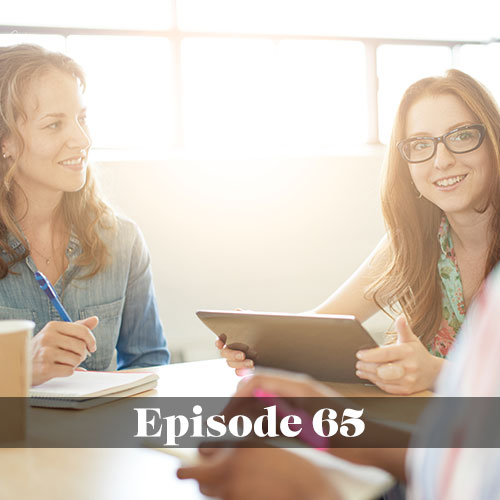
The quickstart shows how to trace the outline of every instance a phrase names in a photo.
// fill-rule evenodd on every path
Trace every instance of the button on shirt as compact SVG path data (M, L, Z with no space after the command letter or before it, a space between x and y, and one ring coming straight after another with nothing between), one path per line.
M82 251L77 236L71 234L66 253L69 264L65 272L53 286L70 316L75 321L96 315L100 323L92 331L96 339L97 349L81 366L90 370L105 370L110 368L116 348L118 369L159 365L169 363L169 355L159 316L153 285L149 253L140 230L132 221L118 217L116 230L101 230L100 234L107 247L110 257L104 269L90 279L77 279L88 271L74 264ZM34 275L37 269L32 257L27 258L15 264L8 275L0 281L0 319L28 319L35 323L35 335L50 321L62 321L48 298L39 287ZM24 249L19 241L9 234L9 245L21 254Z

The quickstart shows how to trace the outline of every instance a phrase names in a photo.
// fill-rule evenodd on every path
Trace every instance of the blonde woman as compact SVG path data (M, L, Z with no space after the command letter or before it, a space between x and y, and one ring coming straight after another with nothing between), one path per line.
M86 110L84 102L85 79L82 69L70 58L62 54L49 52L35 45L0 47L0 319L31 319L36 325L32 346L32 384L36 385L57 376L69 376L77 366L93 370L105 370L110 366L116 348L118 368L164 364L170 360L158 314L152 281L149 256L143 237L133 222L115 215L98 195L88 158L91 141L86 122ZM54 286L73 322L63 322L50 302L40 289L34 276L35 271L41 271ZM86 361L86 351L93 353Z
M353 276L316 309L316 313L353 314L362 322L381 309L393 313L399 308L403 314L395 321L399 341L393 345L358 352L357 375L390 393L407 394L432 388L463 320L467 309L486 276L500 259L500 190L499 179L500 157L500 113L494 100L483 86L468 75L458 70L450 70L442 77L425 78L410 86L402 98L396 117L385 163L382 191L382 207L387 229L386 236ZM253 366L252 360L245 360L244 353L225 348L219 340L216 345L238 373Z

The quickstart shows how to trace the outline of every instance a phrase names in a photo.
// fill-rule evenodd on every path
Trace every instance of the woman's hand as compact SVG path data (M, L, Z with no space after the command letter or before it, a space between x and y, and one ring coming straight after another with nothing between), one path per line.
M358 351L357 356L359 360L356 364L356 376L370 381L388 393L406 395L425 390L432 389L445 360L432 356L411 330L403 314L397 318L395 325L398 337L397 343L376 348Z
M231 368L235 368L236 375L242 376L248 374L249 370L253 369L254 365L254 361L247 359L245 353L241 351L229 349L219 338L215 343L215 345L220 351L221 356L226 359L227 363Z
M344 409L342 401L338 399L340 394L327 386L304 374L284 372L271 371L267 373L263 372L245 378L240 381L238 388L232 399L233 405L229 404L224 411L227 422L231 417L242 413L237 401L246 402L255 395L256 390L261 390L279 398L289 398L299 404L297 408L306 411L312 418L318 409L318 401L326 402L324 398L329 398L329 405L336 410L338 414L342 414ZM382 458L381 450L377 448L336 447L334 441L330 441L330 446L326 451L331 454L354 463L366 465L374 465ZM383 435L381 430L380 435Z
M177 474L179 478L184 479L192 478L198 481L201 493L210 496L215 496L224 500L249 500L253 499L272 500L332 500L339 498L332 484L320 469L307 460L291 452L275 448L236 448L234 449L203 449L199 451L205 456L200 465L180 468Z
M96 352L96 340L90 329L97 327L98 319L95 315L83 320L72 322L52 321L46 324L44 328L31 339L32 365L32 385L38 385L55 377L61 377L70 376L81 362L85 360L87 352Z

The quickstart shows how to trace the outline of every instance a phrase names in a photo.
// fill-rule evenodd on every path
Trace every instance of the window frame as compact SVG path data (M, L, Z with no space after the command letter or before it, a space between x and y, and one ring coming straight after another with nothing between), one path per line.
M444 46L449 48L451 53L451 67L457 67L459 51L463 45L485 45L498 42L498 40L448 40L426 39L377 38L349 36L338 36L268 33L258 33L244 32L232 33L208 31L188 31L179 29L177 22L176 1L172 0L172 27L165 30L81 28L40 26L0 25L0 34L15 34L60 35L64 37L67 47L67 38L72 35L94 36L161 37L166 38L170 41L172 53L172 77L173 129L172 148L181 149L184 145L184 138L181 54L182 41L189 38L244 39L263 39L278 42L289 40L355 41L363 44L365 48L365 65L367 81L367 112L368 133L366 145L381 146L379 130L378 84L377 63L377 48L382 45L389 45Z

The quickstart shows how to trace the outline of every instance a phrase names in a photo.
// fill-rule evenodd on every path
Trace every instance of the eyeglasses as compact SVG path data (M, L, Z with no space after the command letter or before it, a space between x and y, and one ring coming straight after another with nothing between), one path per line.
M442 143L452 153L460 154L470 152L480 147L483 141L485 133L485 126L481 124L475 124L457 128L439 137L429 137L421 136L413 137L400 141L397 145L399 151L404 160L410 163L419 163L424 162L432 158L436 153L438 143Z

